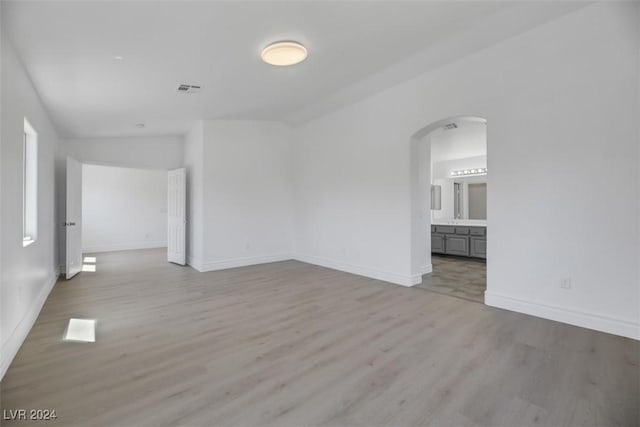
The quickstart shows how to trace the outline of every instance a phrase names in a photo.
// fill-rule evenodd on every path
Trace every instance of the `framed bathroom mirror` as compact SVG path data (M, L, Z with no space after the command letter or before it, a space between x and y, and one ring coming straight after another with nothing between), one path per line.
M486 176L478 176L474 177L462 177L452 179L453 183L453 214L455 219L469 219L486 220L487 216L487 201L486 197L487 193L487 187Z

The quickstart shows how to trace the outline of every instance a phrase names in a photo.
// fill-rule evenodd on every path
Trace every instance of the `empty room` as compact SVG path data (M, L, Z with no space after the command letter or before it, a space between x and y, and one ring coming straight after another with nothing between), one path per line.
M334 426L506 426L640 426L640 3L636 1L376 1L0 0L0 424L78 426Z

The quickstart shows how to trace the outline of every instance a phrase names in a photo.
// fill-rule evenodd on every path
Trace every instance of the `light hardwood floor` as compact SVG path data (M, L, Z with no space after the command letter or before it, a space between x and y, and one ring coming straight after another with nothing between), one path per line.
M427 274L422 277L422 283L416 286L416 287L443 294L466 299L472 301L483 303L486 289L486 264L483 260L470 258L456 257L432 254L432 263L433 269L432 273Z
M517 426L534 425L637 426L639 422L639 342L493 308L453 297L395 285L293 261L205 273L165 263L163 250L97 254L97 271L57 283L40 316L1 384L3 409L31 408L56 409L58 420L35 425L122 426L186 425L191 426L388 426ZM96 344L69 343L61 340L69 317L98 318Z

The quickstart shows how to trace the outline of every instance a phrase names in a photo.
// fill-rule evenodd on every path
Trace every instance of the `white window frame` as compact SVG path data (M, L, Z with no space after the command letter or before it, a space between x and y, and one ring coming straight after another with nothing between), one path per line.
M23 201L22 208L23 212L23 247L27 247L37 240L38 222L38 140L37 133L25 117L24 122L23 143L23 191L22 195Z

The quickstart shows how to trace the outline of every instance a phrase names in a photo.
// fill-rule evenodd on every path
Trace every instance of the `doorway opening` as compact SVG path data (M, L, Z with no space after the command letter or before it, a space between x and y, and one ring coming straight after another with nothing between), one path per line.
M167 170L137 169L133 168L87 164L82 164L82 253L92 253L139 249L167 248Z
M437 121L414 134L411 147L412 229L412 272L421 276L421 282L416 287L473 301L483 303L487 286L486 271L488 229L487 224L487 199L489 171L487 165L487 121L479 117L459 116Z
M70 279L80 272L93 273L100 271L100 253L119 251L162 248L169 262L186 265L186 170L182 168L169 171L82 163L68 156L66 160L65 210L64 215L65 219L61 242L64 246L65 262L65 278Z

